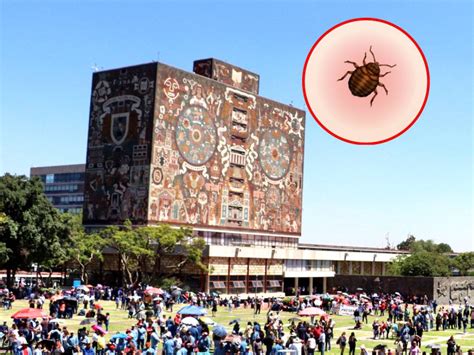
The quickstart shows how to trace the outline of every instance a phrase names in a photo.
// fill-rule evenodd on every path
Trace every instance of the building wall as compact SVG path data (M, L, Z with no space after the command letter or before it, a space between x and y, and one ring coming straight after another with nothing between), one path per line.
M66 212L75 214L82 212L84 185L85 164L75 164L73 165L66 165L42 167L32 167L30 170L30 177L36 176L40 178L43 184L44 192L46 196L53 206L62 212Z
M127 219L139 224L146 221L148 198L149 172L156 72L156 64L143 65L95 73L93 76L89 126L84 203L84 225L121 223Z
M150 222L165 222L190 225L196 229L205 228L245 231L250 230L278 232L296 235L301 233L304 126L304 112L257 96L251 93L227 86L215 80L159 64L157 82L149 206L148 217Z

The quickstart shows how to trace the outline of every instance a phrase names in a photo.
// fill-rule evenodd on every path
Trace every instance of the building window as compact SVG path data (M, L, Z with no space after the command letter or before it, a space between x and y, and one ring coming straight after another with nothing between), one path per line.
M54 183L54 174L47 174L46 177L46 181L47 185L49 183Z

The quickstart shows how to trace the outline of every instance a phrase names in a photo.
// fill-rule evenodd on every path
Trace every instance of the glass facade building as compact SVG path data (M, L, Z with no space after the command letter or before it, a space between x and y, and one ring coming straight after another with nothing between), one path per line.
M32 167L30 170L30 177L36 176L40 178L44 187L44 192L48 199L56 208L62 212L67 212L75 214L82 212L84 197L84 188L85 168L85 164L77 164L73 165L67 165L43 167Z

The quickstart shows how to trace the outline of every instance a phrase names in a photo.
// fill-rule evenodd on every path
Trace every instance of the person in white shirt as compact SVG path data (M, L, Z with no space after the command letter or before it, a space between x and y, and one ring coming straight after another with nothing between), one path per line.
M292 342L289 347L289 349L295 351L296 355L302 355L302 343L300 338L298 337L294 337L292 340Z

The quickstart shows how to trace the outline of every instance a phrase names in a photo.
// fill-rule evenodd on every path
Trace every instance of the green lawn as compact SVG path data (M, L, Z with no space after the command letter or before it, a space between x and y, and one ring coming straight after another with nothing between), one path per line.
M468 329L468 333L464 334L456 330L449 330L442 332L431 331L424 334L422 342L422 351L431 351L425 346L431 344L439 344L446 348L446 342L450 335L454 335L455 339L465 353L469 349L474 348L474 329ZM244 328L247 321L259 321L262 325L266 320L266 311L262 309L262 314L258 315L253 315L253 310L249 308L245 309L244 308L234 309L230 312L227 308L220 307L214 319L217 323L226 327L230 330L229 322L238 317L241 321L241 327ZM135 319L128 319L128 311L118 310L115 309L115 303L110 301L101 301L100 303L104 308L104 312L110 312L111 318L109 329L109 337L116 332L125 330L137 322ZM369 317L369 324L363 325L363 329L355 331L358 341L357 346L364 344L369 350L378 344L387 344L389 348L394 349L394 339L388 339L375 340L371 339L372 335L371 328L371 323L375 317ZM332 354L338 354L339 352L335 343L335 339L344 331L351 333L354 322L350 316L332 316L336 323L332 350L325 353ZM12 310L7 311L0 309L0 322L7 321L10 325L11 321L10 315L15 312L28 306L27 302L23 300L17 300L14 304ZM63 326L67 326L69 330L77 331L80 322L85 317L74 316L73 319L64 320ZM297 316L293 313L283 312L280 314L284 324L289 325L288 319ZM178 306L174 308L175 313L182 306Z

